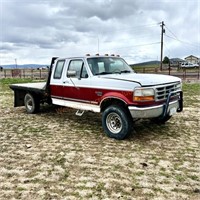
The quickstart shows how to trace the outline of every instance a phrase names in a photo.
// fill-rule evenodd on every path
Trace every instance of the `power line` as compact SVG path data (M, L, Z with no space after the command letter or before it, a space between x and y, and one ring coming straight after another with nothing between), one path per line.
M168 56L170 56L170 50L164 42L164 47L166 48L168 52Z
M137 47L142 46L148 46L158 44L160 44L160 42L155 42L151 43L141 44L135 45L127 46L119 48L109 49L109 51L112 50L117 50L127 48ZM106 51L106 50L105 49L105 51Z
M184 41L180 40L169 28L165 25L166 29L175 37L170 36L165 34L166 37L173 39L182 43L186 43L185 44L199 48L200 45L195 45L191 43Z
M165 25L166 29L178 40L177 36Z
M133 26L129 28L123 28L123 30L122 29L113 31L115 32L119 32L118 31L122 32L127 30L131 30L136 29L137 32L138 30L138 28L142 28L151 27L157 26L160 24L158 23L153 23L151 24L147 24L135 26Z
M123 38L125 39L120 39L120 42L126 42L130 43L131 42L135 42L139 40L140 39L148 39L154 37L158 37L161 35L159 34L151 34L147 33L149 34L138 35L131 38L126 38L128 39ZM118 43L119 43L119 39L114 39L110 42L112 45L113 42Z
M195 45L191 43L189 43L185 41L183 41L177 38L175 38L165 34L165 36L172 39L185 44L191 46L196 47L194 48L199 48L200 46L200 45Z

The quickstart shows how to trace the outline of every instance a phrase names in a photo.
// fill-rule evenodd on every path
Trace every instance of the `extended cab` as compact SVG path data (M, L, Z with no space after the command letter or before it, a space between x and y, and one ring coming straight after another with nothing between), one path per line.
M14 102L14 106L25 106L28 113L36 113L40 109L40 104L45 102L52 104L74 108L78 110L77 115L82 115L84 111L92 111L98 113L102 113L102 124L106 134L110 137L118 139L124 139L132 130L133 119L147 118L151 118L158 122L163 123L167 121L177 112L181 112L183 108L182 91L182 84L180 79L176 77L164 75L146 74L137 74L132 69L123 59L117 56L88 56L83 57L63 58L53 58L51 64L47 82L37 83L15 84L10 85L10 89L14 90L15 97Z

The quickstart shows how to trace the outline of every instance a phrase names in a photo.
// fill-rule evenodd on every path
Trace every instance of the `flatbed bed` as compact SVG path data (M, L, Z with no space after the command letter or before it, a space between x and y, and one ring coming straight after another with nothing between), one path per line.
M42 91L43 93L46 89L46 82L39 82L37 83L26 83L14 84L10 85L11 90L12 89L16 89L32 91L36 92L39 91L37 92Z
M16 107L20 106L24 106L25 105L24 102L25 95L28 93L31 94L33 94L34 98L35 98L41 101L42 102L47 102L47 99L49 99L49 96L47 90L47 82L39 82L37 83L24 83L14 84L10 85L10 87L14 92L14 97L15 95L14 102L14 106Z

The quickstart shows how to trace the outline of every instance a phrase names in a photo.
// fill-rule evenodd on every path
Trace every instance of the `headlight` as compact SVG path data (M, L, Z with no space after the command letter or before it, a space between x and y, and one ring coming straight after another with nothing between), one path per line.
M152 101L156 98L154 98L155 94L154 89L150 88L146 89L142 88L137 88L139 89L135 89L133 97L133 101Z
M176 85L176 89L180 89L181 91L182 87L182 83L180 83Z

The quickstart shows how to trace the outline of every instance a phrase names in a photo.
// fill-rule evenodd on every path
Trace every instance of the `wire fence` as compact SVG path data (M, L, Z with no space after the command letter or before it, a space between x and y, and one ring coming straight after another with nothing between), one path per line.
M200 80L200 70L199 66L198 68L171 68L165 69L161 71L160 71L159 67L150 68L148 67L144 67L140 68L136 67L138 68L134 69L136 73L142 73L151 74L151 73L155 74L159 74L170 75L178 77L182 79L183 80Z
M184 80L200 80L200 68L186 69L188 68L183 69L173 68L165 69L161 71L160 72L159 67L140 67L142 68L136 67L138 68L134 69L136 73L155 74L162 74L176 76ZM41 79L47 79L49 71L48 69L4 69L0 70L0 78L22 78Z
M4 69L0 70L0 78L23 78L40 79L47 79L48 75L48 69Z

